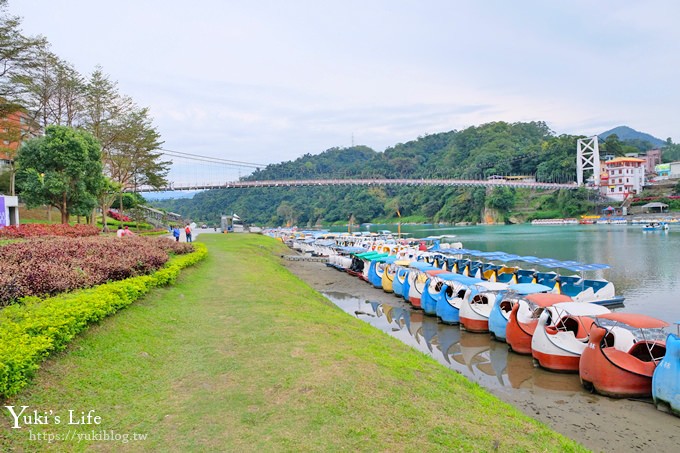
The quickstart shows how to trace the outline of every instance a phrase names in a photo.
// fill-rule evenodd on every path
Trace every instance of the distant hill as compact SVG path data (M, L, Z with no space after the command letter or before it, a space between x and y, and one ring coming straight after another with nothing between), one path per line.
M598 135L600 140L605 140L609 135L616 134L621 142L628 141L647 141L655 147L660 147L665 146L666 142L649 134L637 131L627 126L619 126L602 133Z

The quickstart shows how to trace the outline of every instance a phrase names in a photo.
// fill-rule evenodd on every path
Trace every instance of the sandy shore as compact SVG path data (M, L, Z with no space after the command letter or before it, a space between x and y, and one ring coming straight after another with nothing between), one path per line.
M592 451L676 451L680 442L680 418L658 411L650 402L621 399L613 399L588 393L577 387L561 390L527 389L507 387L488 389L501 399L513 405L526 414L546 424L555 430L581 443ZM318 262L283 260L285 266L317 291L345 293L355 297L394 305L397 299L392 295L376 289L355 277L337 271ZM560 382L559 377L564 375L556 375L556 382Z

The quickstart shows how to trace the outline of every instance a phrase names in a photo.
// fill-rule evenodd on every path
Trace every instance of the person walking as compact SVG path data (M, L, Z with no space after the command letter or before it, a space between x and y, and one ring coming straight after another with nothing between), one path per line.
M180 230L176 225L172 230L173 237L175 238L176 242L179 242L180 238Z
M189 224L187 224L185 228L186 240L188 242L192 242L192 233L191 228Z

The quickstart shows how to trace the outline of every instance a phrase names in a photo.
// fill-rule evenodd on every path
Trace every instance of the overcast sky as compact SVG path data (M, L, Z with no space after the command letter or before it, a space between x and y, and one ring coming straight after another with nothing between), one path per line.
M362 144L378 150L422 136L495 121L544 121L557 133L593 135L623 124L661 138L679 141L680 83L680 3L676 0L534 0L497 1L357 0L330 1L134 0L9 0L9 12L23 17L24 34L42 34L52 43L52 51L87 76L98 64L139 106L148 106L168 149L264 164L296 159L306 153L317 154L329 148ZM189 180L224 179L221 173L204 167L185 177Z

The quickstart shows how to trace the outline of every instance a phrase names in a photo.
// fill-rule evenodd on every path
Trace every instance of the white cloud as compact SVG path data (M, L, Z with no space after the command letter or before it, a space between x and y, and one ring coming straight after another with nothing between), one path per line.
M139 105L149 106L168 148L251 162L272 163L351 144L352 139L378 150L429 133L441 132L494 121L546 121L555 132L590 135L623 124L663 138L680 139L677 127L679 61L680 30L675 26L680 4L671 0L654 0L642 3L630 0L484 1L349 1L333 3L308 0L244 2L201 1L190 5L176 0L123 1L99 4L84 0L10 2L10 11L24 16L24 29L29 33L46 35L56 53L87 74L98 62Z

